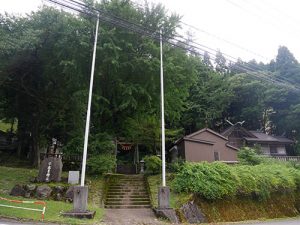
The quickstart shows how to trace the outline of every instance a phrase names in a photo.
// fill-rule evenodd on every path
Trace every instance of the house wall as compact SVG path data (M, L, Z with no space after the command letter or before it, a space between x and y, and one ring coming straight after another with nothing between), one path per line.
M277 154L284 155L286 155L286 149L285 145L278 145L277 148Z
M271 155L270 144L256 144L259 145L262 152L262 154L267 155ZM286 149L285 145L282 145L278 144L280 145L276 145L277 153L273 155L279 154L277 155L286 155ZM253 144L248 146L251 146L249 147L253 146Z
M187 155L188 153L191 160L192 161L197 161L195 160L202 161L206 161L210 162L215 161L214 158L214 152L219 152L219 160L222 161L237 161L237 150L235 150L226 146L227 140L226 140L207 131L205 131L190 138L194 139L203 140L214 142L214 145L210 145L199 143L195 143L197 142L191 143L185 140L186 146L185 144L186 159L187 161L191 161L187 159Z
M194 162L205 161L209 162L213 162L214 160L213 146L212 145L196 142L188 141L186 140L184 141L185 145L185 160L187 161Z
M262 154L269 155L270 155L270 148L268 144L262 144L261 143L260 148L262 152Z

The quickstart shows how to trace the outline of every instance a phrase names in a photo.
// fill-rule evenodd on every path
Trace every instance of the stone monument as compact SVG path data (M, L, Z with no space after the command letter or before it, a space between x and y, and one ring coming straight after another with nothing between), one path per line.
M68 182L70 184L78 184L79 182L79 175L80 175L79 171L69 171Z
M62 167L62 154L60 151L60 149L62 145L54 138L52 138L52 142L47 151L43 160L42 160L37 179L37 181L42 182L59 182L61 181Z

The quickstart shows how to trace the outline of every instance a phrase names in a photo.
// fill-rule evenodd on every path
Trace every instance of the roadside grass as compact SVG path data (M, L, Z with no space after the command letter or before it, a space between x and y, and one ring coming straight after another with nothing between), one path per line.
M169 186L170 188L170 206L173 208L178 208L183 204L187 202L191 199L192 195L191 194L183 193L178 193L174 192L170 186L170 182L171 183L173 179L173 175L169 173L170 174L166 174L166 178L167 186ZM149 185L151 201L151 203L153 207L157 207L158 205L158 189L161 185L161 175L150 175L146 177Z
M89 210L97 211L96 212L95 218L91 220L83 219L77 219L64 217L59 214L64 211L70 211L73 207L72 203L70 203L59 201L47 200L45 201L47 205L44 222L56 222L66 224L94 224L99 222L103 219L104 209L100 207L101 199L101 191L103 183L103 177L87 177L87 183L89 187L89 200L88 202L89 206ZM27 200L29 201L38 199L31 199L19 197L14 197L8 195L13 186L17 184L24 184L29 183L29 178L37 176L38 170L34 169L18 168L6 167L0 166L0 196L4 198L22 200ZM9 208L0 206L0 216L11 218L15 218L28 220L39 221L41 220L41 212L18 209ZM0 204L11 205L19 207L23 207L34 208L42 209L42 206L38 205L30 204L23 204L11 203L0 199ZM58 183L49 183L49 186L56 185L61 185ZM63 172L63 176L67 176L67 174Z

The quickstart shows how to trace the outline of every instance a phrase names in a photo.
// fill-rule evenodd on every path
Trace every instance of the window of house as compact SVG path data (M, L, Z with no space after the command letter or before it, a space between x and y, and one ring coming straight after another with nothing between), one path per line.
M270 154L277 154L278 153L277 148L277 146L275 145L270 145Z
M220 156L218 151L217 153L215 150L214 155L214 159L215 161L219 161L220 160Z

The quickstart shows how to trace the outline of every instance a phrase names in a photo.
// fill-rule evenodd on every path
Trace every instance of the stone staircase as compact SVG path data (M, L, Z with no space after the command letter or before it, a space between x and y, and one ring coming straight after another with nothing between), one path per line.
M146 187L145 182L143 175L110 175L107 185L107 189L106 196L104 204L105 208L121 209L123 208L132 209L147 208L151 208L151 206L148 191Z

